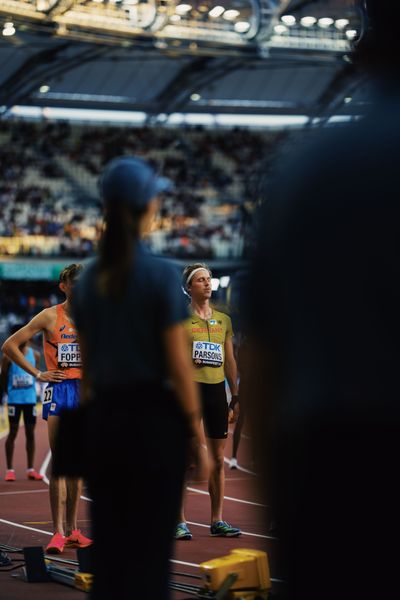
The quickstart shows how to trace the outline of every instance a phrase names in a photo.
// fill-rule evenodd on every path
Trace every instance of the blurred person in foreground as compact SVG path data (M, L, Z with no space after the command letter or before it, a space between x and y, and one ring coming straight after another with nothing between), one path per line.
M187 314L187 306L181 292L179 274L168 261L151 256L140 240L149 230L158 206L158 195L164 191L168 182L157 175L147 163L135 157L120 157L108 164L99 181L105 211L105 226L97 259L87 268L76 289L73 307L81 344L83 364L83 402L87 409L85 434L87 479L92 497L94 580L92 595L96 600L115 596L117 568L119 598L168 599L169 560L172 550L174 528L179 508L186 465L188 461L197 465L196 479L207 479L207 469L200 436L200 404L187 351L187 339L183 324ZM110 556L122 563L112 568Z
M253 261L246 296L252 385L248 397L267 503L273 506L281 541L283 576L287 581L286 598L317 600L392 597L398 585L396 554L392 542L398 539L399 501L397 479L400 432L400 205L398 197L400 186L400 39L398 35L400 4L383 0L368 2L371 31L354 55L360 66L368 68L375 80L375 95L370 113L359 122L334 131L322 131L316 145L294 156L269 188L258 234L259 246Z
M64 302L43 310L26 325L18 330L3 343L2 350L10 360L38 381L47 383L44 393L42 411L42 416L47 422L49 444L53 457L58 431L60 416L63 410L70 411L78 406L80 397L81 359L76 329L71 314L71 299L75 282L82 269L81 264L70 264L62 270L59 277L59 287L66 297ZM61 554L65 548L82 548L91 545L91 540L82 534L77 525L79 501L82 483L79 477L58 477L51 473L49 479L49 490L54 532L50 541L46 547L46 553ZM43 348L47 371L42 372L32 363L24 352L24 345L39 333L43 333Z

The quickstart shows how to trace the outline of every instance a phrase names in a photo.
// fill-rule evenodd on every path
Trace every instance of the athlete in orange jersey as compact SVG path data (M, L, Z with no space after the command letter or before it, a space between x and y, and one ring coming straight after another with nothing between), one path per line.
M79 387L81 376L81 365L80 352L76 329L70 314L70 303L74 282L83 265L70 264L60 274L59 287L66 297L65 302L43 310L28 323L5 341L2 348L5 355L11 360L40 381L49 383L44 390L43 407L43 418L47 420L50 449L54 453L60 410L77 408L79 401ZM49 492L54 528L54 534L46 549L49 553L60 553L67 547L86 547L92 542L77 529L77 517L78 505L81 489L81 480L74 478L57 478L50 476ZM26 359L19 347L25 343L42 331L46 371L42 373ZM65 508L66 526L64 529L64 510Z

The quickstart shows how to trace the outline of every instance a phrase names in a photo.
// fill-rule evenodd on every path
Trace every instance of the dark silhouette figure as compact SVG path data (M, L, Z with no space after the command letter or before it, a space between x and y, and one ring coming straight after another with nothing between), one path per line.
M246 303L251 359L252 388L246 403L256 437L256 449L268 503L273 505L281 542L287 598L317 600L392 597L397 591L395 552L392 541L397 540L399 499L396 479L400 434L400 311L400 204L397 196L400 185L400 74L398 25L400 13L399 3L375 0L368 3L371 30L355 54L360 68L368 68L376 83L372 109L363 120L339 130L321 132L318 140L286 162L280 175L268 190L261 220L258 249L252 263Z

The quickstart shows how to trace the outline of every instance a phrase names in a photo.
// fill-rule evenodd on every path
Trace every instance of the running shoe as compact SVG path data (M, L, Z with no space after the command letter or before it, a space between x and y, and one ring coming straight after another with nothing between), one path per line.
M61 534L57 532L52 536L52 537L49 543L46 548L45 552L49 554L58 554L63 552L66 538Z
M71 534L65 538L65 548L84 548L89 546L93 543L92 540L86 537L82 534L80 529L75 529L77 530L73 530Z
M16 481L16 478L14 470L7 470L6 473L4 480L8 482L12 482Z
M237 459L235 458L231 458L229 464L229 468L232 469L237 469L238 467Z
M181 522L176 526L175 535L175 539L178 540L190 540L192 539L192 535L186 523L185 522Z
M29 469L31 470L27 470L27 478L30 480L40 481L43 480L43 476L33 469Z
M225 521L217 521L212 524L210 528L211 536L228 537L237 537L241 534L241 530L237 528L233 527Z
M0 552L0 567L3 567L10 566L12 563L11 559L9 558L7 554L1 551Z

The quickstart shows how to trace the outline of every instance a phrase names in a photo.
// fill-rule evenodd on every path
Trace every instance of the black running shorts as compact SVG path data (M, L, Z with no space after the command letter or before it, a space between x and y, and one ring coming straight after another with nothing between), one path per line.
M36 422L36 404L8 404L8 415L9 423L18 424L20 419L21 413L23 413L24 424L28 425L32 424L33 426Z
M228 435L228 408L225 387L225 382L215 384L199 383L202 407L205 432L207 437L215 439L226 439Z

